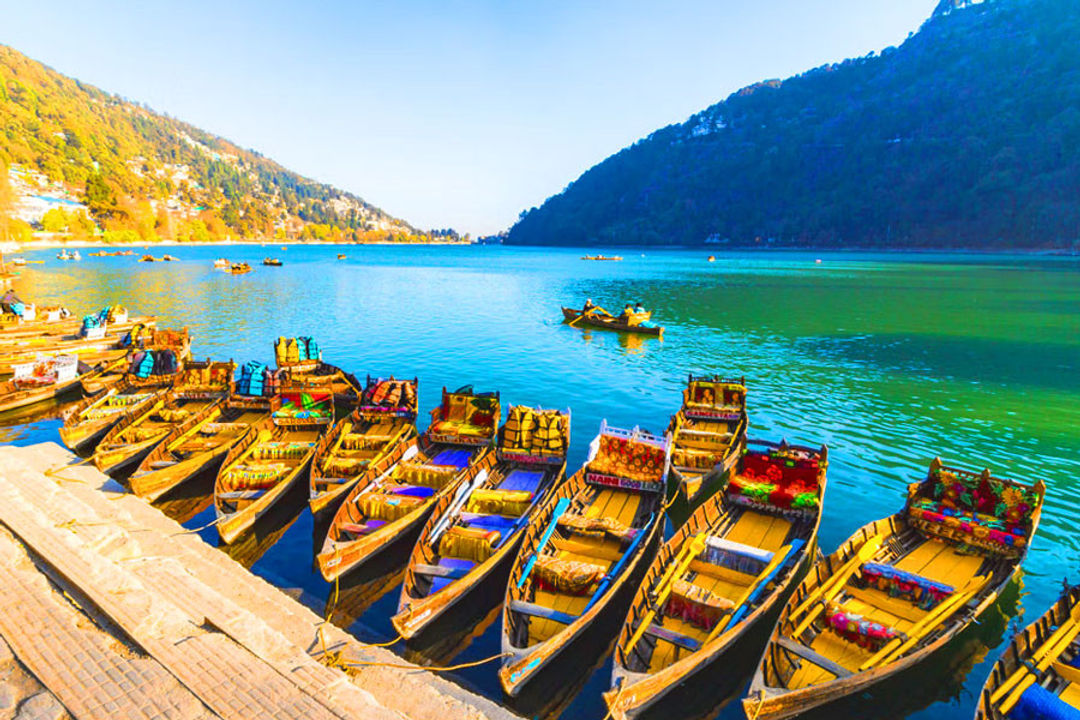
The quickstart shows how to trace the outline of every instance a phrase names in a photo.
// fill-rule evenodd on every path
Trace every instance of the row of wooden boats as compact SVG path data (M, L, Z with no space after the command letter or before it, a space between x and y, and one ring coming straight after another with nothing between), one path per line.
M72 413L64 425L99 431L102 418L116 421L99 442L94 461L151 501L200 475L213 474L218 533L224 543L237 543L261 518L303 486L317 525L327 528L316 562L325 579L339 584L412 547L393 624L407 643L442 633L462 608L476 609L491 588L503 588L501 685L513 697L557 670L564 659L601 652L594 629L624 617L616 642L611 690L604 695L613 717L628 718L661 711L673 689L725 670L724 658L759 632L772 631L743 704L752 718L783 718L869 691L877 684L925 660L986 612L1017 572L1038 524L1045 488L945 466L936 459L896 515L868 524L827 558L819 556L817 538L826 485L827 449L746 439L746 388L743 380L690 375L680 409L663 436L602 425L582 468L566 478L571 413L512 405L504 418L498 394L445 390L425 432L416 434L416 379L368 378L363 384L320 360L264 372L256 394L241 394L231 363L187 363L167 387L123 386ZM1018 660L995 676L1004 688L1010 674L1030 673L983 702L1012 703L1039 680L1051 694L1063 694L1065 670L1035 674ZM1015 655L1064 642L1052 620ZM685 502L690 517L664 542L668 505Z

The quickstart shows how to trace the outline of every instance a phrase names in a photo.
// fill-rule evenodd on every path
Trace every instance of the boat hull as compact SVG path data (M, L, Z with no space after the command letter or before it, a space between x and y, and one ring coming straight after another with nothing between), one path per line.
M622 323L614 319L607 321L601 320L595 315L588 315L581 319L582 311L563 307L562 311L566 322L572 322L576 325L585 325L601 329L659 337L663 336L664 328L660 326L650 327Z

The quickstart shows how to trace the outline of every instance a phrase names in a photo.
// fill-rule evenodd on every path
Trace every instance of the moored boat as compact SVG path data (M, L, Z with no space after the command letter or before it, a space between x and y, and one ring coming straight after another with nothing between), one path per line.
M324 538L327 525L346 496L370 464L377 461L397 445L409 440L416 434L417 398L418 381L368 377L359 406L348 416L337 422L331 430L320 442L313 460L309 486L309 503L317 532L321 529Z
M336 512L317 559L322 576L330 582L355 572L394 548L412 547L417 535L439 500L455 492L460 485L476 475L479 462L488 450L498 427L500 409L498 393L476 395L469 386L452 393L443 390L442 403L432 411L432 422L423 434L404 444L400 444L376 462L371 463Z
M79 375L79 359L72 355L42 355L33 360L14 366L12 379L0 383L0 413L6 413L29 408L37 404L81 391L81 379Z
M601 261L621 261L623 260L622 256L589 255L587 255L582 257L583 260Z
M231 268L232 264L230 261L224 258L219 258L214 261L213 265L215 269L222 269L227 270Z
M168 435L149 453L128 480L132 492L152 502L197 478L207 476L213 479L231 448L242 439L251 427L269 416L271 402L269 397L233 393L224 402L212 405L172 428Z
M244 262L237 263L233 263L229 269L230 273L235 275L242 274L250 273L252 269L248 263Z
M243 436L229 451L216 477L214 492L214 501L219 538L230 545L249 532L259 518L265 515L298 484L306 483L316 445L333 421L334 407L331 394L323 391L282 388L272 399L270 416L252 425Z
M651 323L651 312L635 313L626 319L601 312L595 311L584 312L576 309L563 307L564 320L569 324L576 325L584 325L609 330L662 337L664 328Z
M992 477L989 470L978 473L944 466L935 458L924 481L910 486L905 507L897 514L862 527L834 553L816 563L785 606L743 702L748 717L786 718L868 690L930 657L990 608L1017 572L1039 522L1045 489L1041 480L1032 485Z
M816 557L816 543L826 482L827 450L750 440L726 489L707 499L661 549L638 590L616 644L611 689L604 697L615 719L659 714L669 691L696 677L719 669L729 651L767 617L773 618ZM761 482L769 482L775 488L767 494L759 491Z
M347 372L336 366L322 361L322 353L316 341L310 337L303 336L295 338L279 337L275 342L275 358L278 370L279 382L295 387L306 387L314 389L327 390L333 393L337 407L349 413L357 405L364 390L364 385L351 373Z
M124 379L129 379L132 383L146 387L162 384L163 379L171 382L171 378L151 372L154 364L150 363L150 372L144 372L141 378L138 373L140 365L146 370L146 363L135 364L133 360L139 357L139 353L148 351L156 355L163 353L171 353L176 362L162 362L160 368L176 367L177 372L190 357L191 337L188 329L184 327L180 330L144 328L135 327L125 336L124 344L128 349L128 353L121 358L98 365L102 369L83 377L83 387L86 394L93 395L109 389Z
M397 614L391 619L396 629L406 641L433 630L457 607L468 605L467 611L475 616L478 601L482 602L481 588L503 588L519 545L532 516L552 490L564 480L570 427L570 412L515 406L507 413L507 421L500 430L497 448L479 463L479 470L468 485L462 485L454 494L441 497L427 521L412 552L402 587Z
M672 443L670 480L675 490L687 503L690 510L696 507L718 489L739 459L746 442L747 417L746 412L746 388L744 379L728 379L717 376L690 376L683 392L683 403L677 414L673 416L668 428Z
M1024 720L1042 718L1061 720L1080 717L1080 670L1077 666L1080 653L1080 586L1067 586L1056 603L1043 615L1016 635L994 666L982 690L975 718L981 720Z
M234 362L207 361L203 362L189 362L179 369L171 363L160 362L157 375L177 374L174 383L138 413L123 418L106 433L93 453L94 464L102 472L119 479L125 479L159 443L169 434L175 424L180 423L225 399L231 390ZM155 362L153 353L146 352L143 359L137 361L140 365ZM163 352L158 358L167 358Z
M590 625L601 626L624 615L632 592L657 551L664 527L664 499L670 447L667 440L637 429L623 430L607 426L605 421L591 444L587 462L575 475L558 487L535 516L525 536L509 578L503 611L502 648L505 657L498 676L505 692L513 697L570 656L579 660L600 650L594 643L585 642Z
M262 262L263 266L282 266L283 262L279 259L273 258L264 258Z
M139 414L148 407L171 379L163 377L157 386L146 386L127 380L122 381L115 387L95 396L87 397L63 413L63 424L59 431L61 441L76 454L84 457L91 453L109 430L126 417Z

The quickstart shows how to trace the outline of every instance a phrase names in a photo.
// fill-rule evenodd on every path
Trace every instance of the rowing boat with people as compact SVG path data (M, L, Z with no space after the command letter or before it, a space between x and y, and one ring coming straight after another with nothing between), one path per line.
M125 416L104 435L93 454L94 465L102 472L116 479L124 479L139 466L144 458L170 433L174 426L223 401L232 390L234 363L214 361L186 363L181 369L167 360L164 354L155 359L152 353L147 353L141 364L159 363L158 372L149 371L149 375L175 375L175 382L138 413Z
M332 396L324 391L282 387L271 401L271 414L249 427L243 438L230 449L216 477L214 492L214 502L219 536L224 543L231 544L250 532L258 519L271 511L293 488L305 483L317 444L333 421L334 405Z
M910 485L907 501L901 512L862 527L835 552L817 563L786 604L742 704L748 716L766 719L786 718L862 693L931 657L988 610L1017 573L1039 523L1046 488L1041 480L1032 485L993 477L988 469L979 473L945 466L935 458L924 481Z
M1043 615L1016 635L995 664L982 690L975 720L1002 720L1032 718L1074 719L1080 715L1080 597L1080 585L1066 585L1058 601Z
M370 464L336 512L317 558L322 577L331 582L350 574L355 574L398 548L410 549L437 502L477 475L479 462L488 451L498 428L500 409L498 393L476 394L470 385L451 393L444 389L440 406L433 409L431 425L421 435L396 447L377 461Z
M359 405L348 417L339 420L319 444L313 461L309 485L309 503L317 533L324 537L329 523L343 500L369 466L415 435L418 406L417 394L418 380L398 380L394 378L373 378L369 376Z
M503 609L502 650L505 656L498 675L505 693L516 697L567 662L584 663L598 655L608 640L588 631L602 628L624 616L632 594L657 551L665 523L664 500L670 448L667 440L638 429L624 430L607 426L605 420L590 447L586 464L553 492L531 523L511 571Z
M614 316L602 311L602 309L595 309L585 312L573 308L563 307L564 320L571 325L587 325L608 330L662 337L664 328L650 322L651 312L635 313L625 319L618 316Z
M691 511L712 495L724 482L745 448L747 423L745 382L743 378L729 379L717 375L707 376L690 375L683 393L683 403L677 414L672 417L668 430L672 443L670 482Z
M463 628L449 625L456 609L470 615L463 622L478 620L494 603L485 604L484 598L495 599L484 589L503 590L520 543L533 516L548 495L564 480L570 428L570 411L546 410L516 405L509 410L506 422L500 430L496 451L485 456L472 480L439 500L415 543L404 578L397 613L392 619L395 628L406 641L444 630L459 631Z
M611 689L603 696L616 720L659 714L668 706L671 691L693 679L721 669L743 639L753 636L756 627L777 613L814 560L826 482L827 450L751 440L740 455L732 477L724 490L708 498L661 549L638 590L615 647ZM762 492L762 483L769 483L770 492Z

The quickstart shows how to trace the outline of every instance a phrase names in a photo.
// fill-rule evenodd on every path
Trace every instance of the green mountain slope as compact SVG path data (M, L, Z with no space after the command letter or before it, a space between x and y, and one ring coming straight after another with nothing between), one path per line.
M290 237L351 240L419 239L414 229L354 195L304 178L257 154L197 128L62 75L6 46L0 48L0 164L41 173L87 203L98 225L116 232L133 231L145 239L177 237L181 239Z
M999 0L972 5L966 0L943 0L931 19L900 47L817 69L784 81L768 81L742 90L682 123L664 128L596 165L543 205L525 213L509 232L509 244L698 244L708 241L734 246L1043 248L1075 246L1080 238L1080 51L1080 4L1074 0Z

